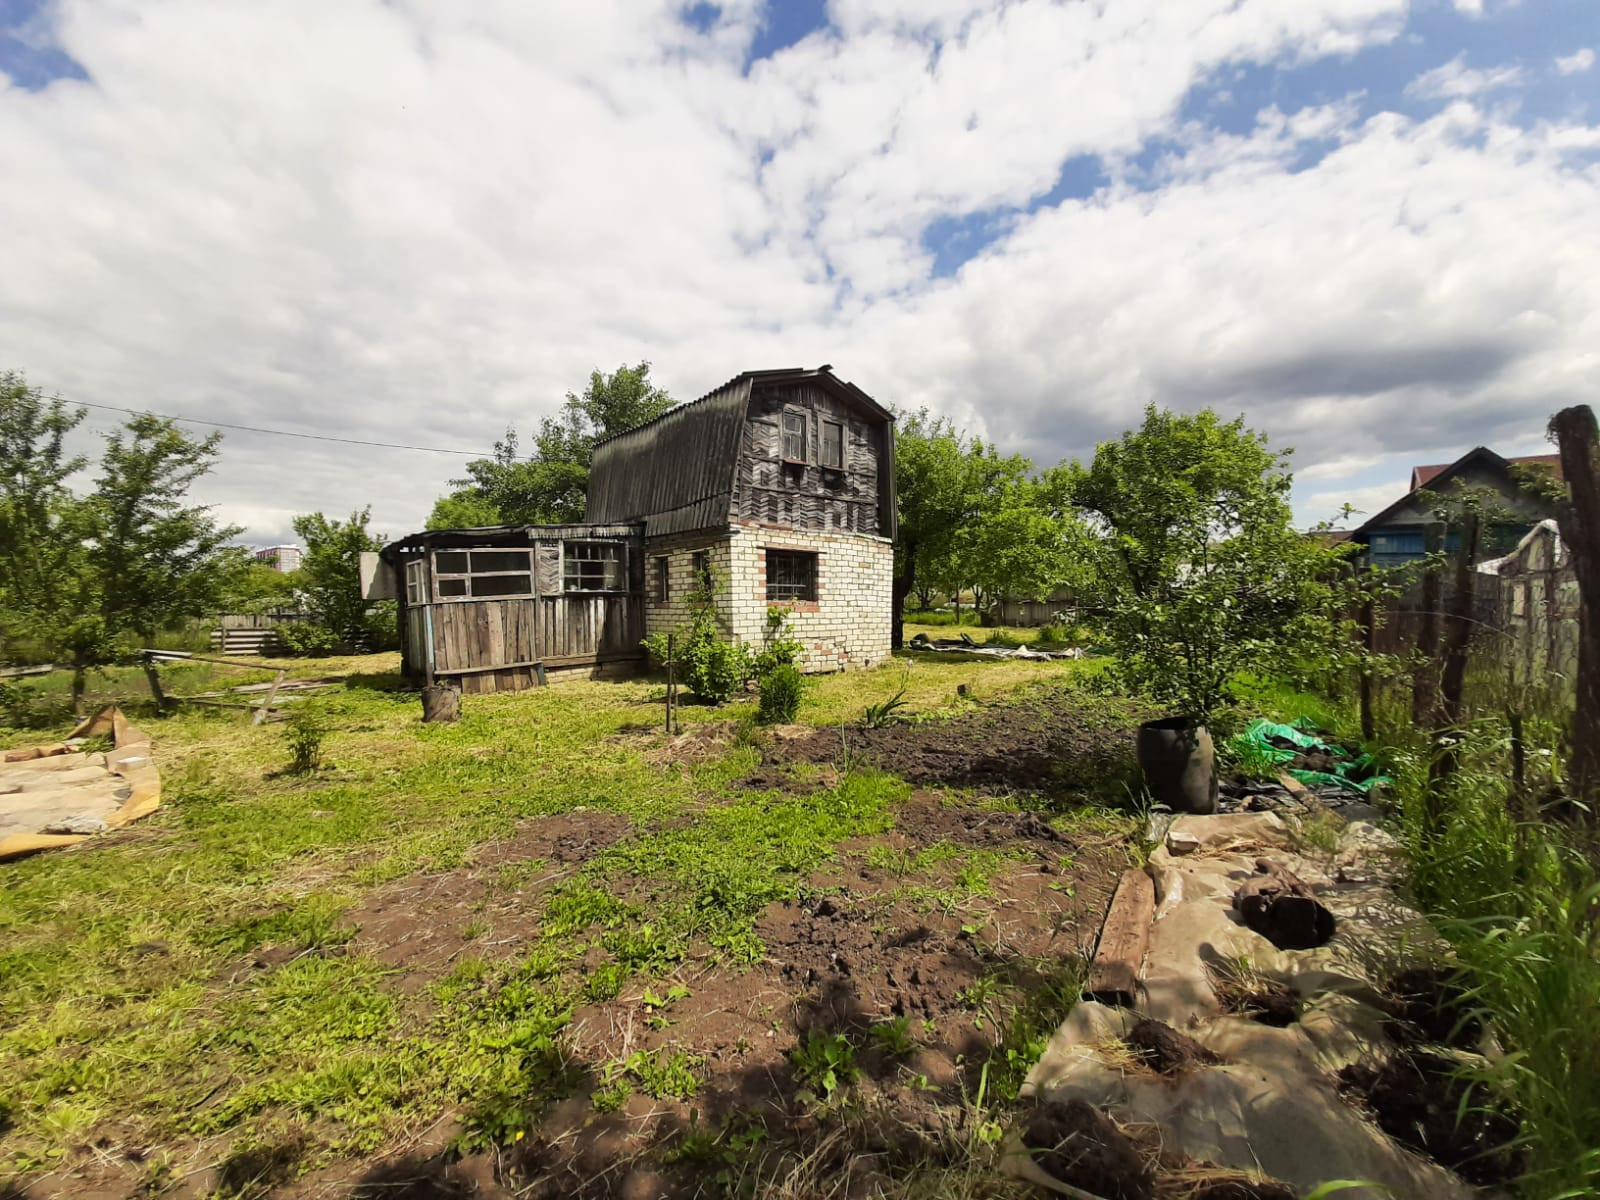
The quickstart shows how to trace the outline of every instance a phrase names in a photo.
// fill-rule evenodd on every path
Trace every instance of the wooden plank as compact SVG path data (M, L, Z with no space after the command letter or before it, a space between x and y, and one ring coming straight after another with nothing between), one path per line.
M139 653L148 661L172 661L176 662L195 661L261 671L278 669L258 662L244 662L225 658L211 657L186 652L143 649Z
M281 670L277 674L265 696L256 710L251 722L253 726L261 724L266 718L279 687L287 676L287 670Z
M495 663L478 666L435 670L436 674L442 676L458 676L481 675L501 671L535 668L542 660L526 660L512 663Z
M15 678L47 675L55 669L53 664L45 664L32 666L0 668L0 678Z
M1155 907L1154 881L1142 869L1124 872L1114 895L1101 931L1086 990L1093 999L1103 1003L1131 1008L1138 999L1138 983L1144 958L1148 948Z

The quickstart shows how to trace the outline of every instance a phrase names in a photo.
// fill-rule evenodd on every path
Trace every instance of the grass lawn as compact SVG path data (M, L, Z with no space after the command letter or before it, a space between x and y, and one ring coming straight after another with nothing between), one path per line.
M732 1194L759 1174L765 1187L817 1167L816 1146L867 1111L892 1111L922 1134L906 1152L874 1160L893 1180L953 1170L949 1141L985 1151L984 1107L1006 1100L1077 990L1078 952L1126 858L1131 822L1106 808L1099 774L1039 767L1132 738L1126 709L1070 688L1087 663L925 661L814 681L800 720L823 731L753 729L753 703L682 709L683 734L665 735L659 683L586 683L467 700L458 725L422 726L416 694L395 690L396 655L291 663L295 675L343 680L313 704L327 731L319 770L290 774L285 725L249 726L243 714L191 708L157 720L137 670L91 679L91 701L116 699L154 735L165 800L159 813L126 831L0 867L0 1168L33 1195L348 1195L364 1181L373 1193L486 1151L526 1194L583 1195L579 1179L641 1177ZM190 664L162 668L177 695L268 678ZM862 731L862 711L904 688L906 723ZM0 746L50 740L65 730L0 729ZM983 757L1001 731L1006 755Z

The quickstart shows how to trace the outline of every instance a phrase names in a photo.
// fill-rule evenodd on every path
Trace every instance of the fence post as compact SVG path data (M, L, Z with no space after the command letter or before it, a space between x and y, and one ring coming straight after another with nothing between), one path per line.
M1587 806L1590 822L1596 820L1596 801L1600 799L1600 434L1593 411L1586 404L1561 410L1551 419L1550 430L1557 440L1568 497L1558 508L1558 527L1571 559L1579 593L1578 647L1576 677L1576 699L1568 773L1574 799Z
M1416 649L1419 660L1413 674L1412 717L1413 725L1422 729L1432 729L1438 697L1438 669L1437 665L1439 610L1441 601L1440 568L1435 558L1443 549L1444 525L1430 521L1425 528L1425 552L1430 558L1422 580L1420 621Z

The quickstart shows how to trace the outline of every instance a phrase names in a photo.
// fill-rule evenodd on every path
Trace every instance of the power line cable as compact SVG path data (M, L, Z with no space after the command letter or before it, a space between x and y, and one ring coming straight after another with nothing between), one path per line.
M71 401L68 405L135 415L148 415L185 423L211 426L224 429L361 446L427 452L476 458L489 458L494 456L487 452L382 442L300 432L279 430L158 413L147 410L104 405L81 401Z

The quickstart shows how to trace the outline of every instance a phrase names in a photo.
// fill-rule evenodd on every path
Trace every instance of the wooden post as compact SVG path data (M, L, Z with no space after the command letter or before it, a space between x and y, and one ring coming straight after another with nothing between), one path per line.
M269 689L255 713L252 719L252 726L259 725L265 721L272 707L273 700L280 685L287 676L287 670L279 670L275 676Z
M1456 564L1454 590L1447 614L1444 645L1444 668L1440 696L1439 715L1445 725L1454 726L1462 721L1465 675L1474 620L1476 574L1473 562L1479 551L1480 514L1470 508L1462 515L1459 554Z
M1579 617L1576 696L1568 771L1572 798L1587 806L1590 822L1596 821L1596 804L1600 799L1600 434L1593 411L1586 404L1561 410L1551 419L1550 430L1557 440L1568 497L1557 509L1559 531L1572 563L1579 591Z
M1373 690L1372 659L1376 645L1376 619L1374 602L1369 591L1361 605L1359 623L1362 634L1363 658L1360 666L1359 691L1360 722L1363 741L1370 742L1375 739L1375 722L1373 710Z
M423 719L424 723L453 722L459 719L460 711L460 692L448 686L440 685L427 685L422 691Z
M1436 660L1438 645L1439 611L1441 601L1440 568L1436 562L1431 561L1422 578L1420 625L1415 649L1419 659L1413 677L1412 714L1413 725L1423 729L1432 729L1438 696L1437 687L1438 673ZM1443 546L1443 525L1437 522L1429 522L1425 529L1425 553L1431 557L1439 554Z
M669 632L667 640L667 684L665 702L665 731L668 736L672 735L674 691L674 658L675 636Z
M148 657L144 657L142 663L154 700L158 714L162 713L166 706L167 702L154 661Z

